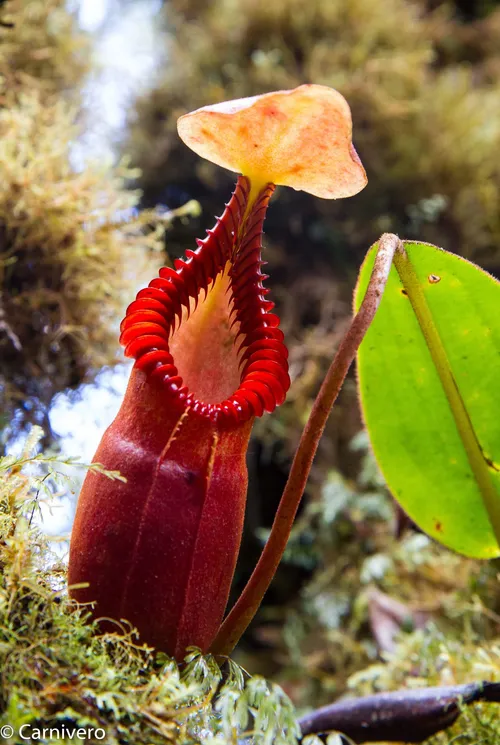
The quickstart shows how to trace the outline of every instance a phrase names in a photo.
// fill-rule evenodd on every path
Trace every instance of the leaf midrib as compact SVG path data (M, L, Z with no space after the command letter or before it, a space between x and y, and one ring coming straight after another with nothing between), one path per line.
M396 252L394 263L400 279L407 294L423 335L444 391L470 466L475 478L497 542L500 546L500 497L493 482L489 468L452 371L443 343L428 305L420 282L406 250Z

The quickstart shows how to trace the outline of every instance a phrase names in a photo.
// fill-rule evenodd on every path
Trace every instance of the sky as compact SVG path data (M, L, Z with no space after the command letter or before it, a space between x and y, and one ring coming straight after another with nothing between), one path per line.
M85 157L116 157L114 145L123 133L130 105L136 94L147 88L153 79L155 71L162 57L158 26L155 21L162 4L161 0L74 0L69 4L74 6L80 26L95 37L95 61L96 72L92 73L84 91L84 99L91 116L87 118L89 130L81 138Z

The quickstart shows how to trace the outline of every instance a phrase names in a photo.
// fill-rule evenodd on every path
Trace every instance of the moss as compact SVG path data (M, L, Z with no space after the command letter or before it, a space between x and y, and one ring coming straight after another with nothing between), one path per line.
M89 70L90 43L77 29L64 1L10 0L5 15L15 27L0 29L0 158L2 165L0 196L0 430L10 422L11 434L29 422L40 422L49 430L48 411L54 394L92 380L103 366L117 363L117 322L139 282L150 278L161 259L163 222L153 212L136 213L140 194L125 188L135 174L124 164L88 163L77 169L74 165L75 145L81 133L80 88L84 74Z
M158 232L142 229L153 217L147 215L128 221L122 217L134 209L138 199L137 193L124 190L124 181L130 174L125 167L90 166L78 173L72 169L69 161L72 145L77 135L74 107L61 100L47 107L38 93L22 94L19 104L0 111L0 158L3 164L3 178L0 187L0 227L3 239L0 273L2 328L0 332L0 393L5 417L22 410L24 419L43 417L55 393L91 380L101 367L117 362L117 322L138 282L149 279L161 255L153 253L159 244Z
M11 28L0 28L0 68L2 99L1 105L6 106L14 100L19 92L30 86L42 91L45 96L73 92L89 70L91 46L89 38L77 28L76 19L67 11L66 4L60 0L8 0L2 5L1 18L13 24Z

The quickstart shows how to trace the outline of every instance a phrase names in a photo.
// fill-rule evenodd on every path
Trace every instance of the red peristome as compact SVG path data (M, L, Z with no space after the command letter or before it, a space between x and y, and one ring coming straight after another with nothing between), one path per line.
M122 325L121 339L127 354L137 359L120 412L102 439L94 460L127 477L127 483L111 481L99 473L88 473L80 495L71 542L69 572L69 586L87 582L90 586L70 591L79 602L94 602L94 617L128 621L138 628L141 640L182 659L187 646L195 645L206 651L216 635L224 613L240 545L247 487L246 450L254 417L282 403L289 385L286 348L262 280L260 251L262 224L272 187L266 188L247 211L249 181L241 177L225 212L203 242L173 269L165 267L129 307Z
M184 399L197 412L215 422L231 425L272 410L283 401L290 384L287 360L288 355L279 326L279 318L270 312L275 305L266 299L267 292L261 283L266 276L261 273L262 225L269 200L274 188L271 184L262 191L242 225L247 205L250 185L248 179L240 177L233 195L224 212L204 241L198 241L198 250L186 252L187 260L175 260L175 270L167 267L160 270L160 277L152 280L147 288L139 292L136 300L129 307L122 323L120 341L125 347L125 354L136 359L136 366L160 379L168 390ZM213 403L199 401L194 392L184 385L171 354L169 340L177 320L181 320L182 308L191 313L191 300L197 304L202 291L206 293L227 265L233 324L239 324L242 369L239 386L224 400Z

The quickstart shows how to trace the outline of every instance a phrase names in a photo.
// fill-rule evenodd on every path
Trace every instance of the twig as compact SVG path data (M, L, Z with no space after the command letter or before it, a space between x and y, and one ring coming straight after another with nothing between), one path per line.
M500 683L479 682L469 684L446 687L434 687L377 694L356 699L342 701L319 709L299 719L302 736L335 731L344 734L356 743L380 742L419 743L452 725L461 714L462 706L481 701L500 703Z

